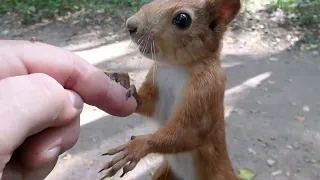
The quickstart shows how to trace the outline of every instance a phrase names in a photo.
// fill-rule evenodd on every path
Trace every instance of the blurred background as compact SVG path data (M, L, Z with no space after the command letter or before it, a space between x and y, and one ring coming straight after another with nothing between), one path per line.
M222 58L223 66L227 74L227 86L225 99L227 138L230 157L237 173L242 180L320 180L320 80L320 0L242 0L242 11L232 23L224 39ZM129 72L133 82L138 88L152 62L139 54L135 45L132 44L125 29L125 20L150 0L0 0L0 39L19 39L30 40L33 36L38 41L58 46L74 52L96 66L104 70ZM74 148L62 155L56 167L46 180L100 179L103 174L96 173L112 157L101 157L100 155L108 150L129 140L130 136L153 132L156 128L148 121L135 114L125 118L113 117L92 106L86 105L82 114L80 139ZM162 160L158 155L150 155L138 164L137 168L121 179L148 179ZM120 179L118 174L114 179Z

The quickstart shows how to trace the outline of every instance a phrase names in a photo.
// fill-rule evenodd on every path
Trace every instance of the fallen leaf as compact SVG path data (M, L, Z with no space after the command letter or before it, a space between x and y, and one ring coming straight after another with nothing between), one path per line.
M256 150L255 152L252 148L248 148L249 153L251 153L255 155L256 155Z
M310 110L309 106L305 105L303 107L303 111L307 112L311 111Z
M242 109L236 108L231 111L234 112L238 114L238 115L242 115L244 112Z
M282 174L282 171L281 170L277 170L277 171L272 172L272 176L276 176Z
M252 109L248 111L251 113L256 113L260 112L260 110Z
M268 166L272 167L271 166L276 162L274 160L270 159L268 159L267 162Z
M294 148L290 145L285 146L289 149L290 149Z
M72 156L69 154L67 154L61 159L66 160L70 160Z
M294 144L292 145L294 149L299 149L300 147L299 143L298 142L294 142L296 143L292 143Z
M301 122L305 120L305 117L301 115L297 115L295 118L296 120Z
M62 159L68 154L65 152L61 154L58 159Z
M292 107L293 106L297 106L297 103L293 102L291 102Z
M278 61L278 58L274 57L272 57L268 60L273 61Z
M267 81L268 84L275 84L275 82L273 81Z
M318 44L311 44L310 47L312 49L317 49L318 48Z
M309 156L304 156L304 158L305 162L310 163L314 163L312 164L316 163L319 163L320 161L320 160L317 160Z
M254 180L252 179L256 176L255 175L251 169L247 168L241 168L240 170L239 168L238 178L241 180Z

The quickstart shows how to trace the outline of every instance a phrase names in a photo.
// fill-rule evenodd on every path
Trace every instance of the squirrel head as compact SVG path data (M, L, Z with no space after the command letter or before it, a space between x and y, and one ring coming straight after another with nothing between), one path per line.
M209 59L220 53L222 39L228 25L236 16L241 8L241 4L240 0L155 0L141 7L139 11L127 19L126 25L132 39L139 47L140 52L145 56L149 58L163 63L176 64L192 64Z

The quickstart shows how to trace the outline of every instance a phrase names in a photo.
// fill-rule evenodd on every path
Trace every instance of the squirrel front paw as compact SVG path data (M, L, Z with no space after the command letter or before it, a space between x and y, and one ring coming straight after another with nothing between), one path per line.
M141 105L142 104L142 100L138 93L137 92L135 85L131 85L128 89L127 94L126 92L126 97L127 99L131 97L132 96L134 97L138 105Z
M136 87L134 85L130 85L130 78L128 73L120 73L104 72L105 74L111 78L111 80L112 80L118 83L128 90L126 94L126 97L127 99L131 97L132 96L134 97L138 105L141 105L142 103L142 101L140 97L137 92Z
M105 178L114 176L121 168L123 168L123 172L121 176L119 177L123 177L128 172L133 170L141 159L150 153L151 153L151 150L147 142L148 137L149 136L146 135L142 136L132 136L130 141L127 143L110 150L106 153L101 155L103 156L108 155L114 155L118 153L120 153L110 161L104 165L104 166L99 172L99 173L110 168L111 168L105 175L102 179L106 179Z

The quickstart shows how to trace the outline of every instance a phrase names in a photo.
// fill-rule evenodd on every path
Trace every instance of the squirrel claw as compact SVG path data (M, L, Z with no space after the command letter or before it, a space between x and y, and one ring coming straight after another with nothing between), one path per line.
M122 145L116 148L112 149L111 149L106 153L102 154L102 156L109 155L113 155L122 151L126 149L128 145L127 144L123 144L125 145Z
M133 170L137 165L141 158L145 156L150 153L150 150L145 138L149 136L145 135L142 135L144 136L132 136L131 138L132 140L125 144L117 147L108 151L107 155L113 155L119 153L119 154L114 157L111 161L107 162L104 166L99 172L99 173L110 168L110 169L103 178L110 177L114 176L120 169L124 169L120 177L121 178L127 174L128 172Z
M103 168L99 171L99 173L110 168L111 168L102 179L103 179L107 177L111 177L115 175L120 169L128 163L128 159L127 157L128 153L126 152L122 152L122 153L114 158L109 162L105 164Z
M132 171L136 166L138 162L139 161L131 161L129 164L123 167L123 172L121 176L119 177L121 178L130 171Z
M142 101L140 97L137 92L135 85L131 85L128 89L127 94L126 92L126 97L127 99L133 96L135 99L138 105L141 105L142 103Z
M121 178L127 173L123 171L124 172L120 175L120 179Z
M128 90L126 94L126 97L127 99L134 95L136 92L137 94L136 87L133 85L131 85Z

